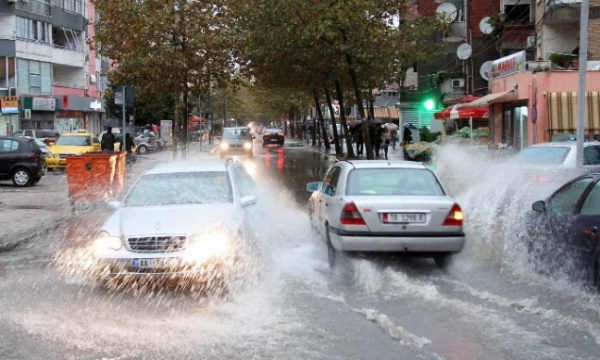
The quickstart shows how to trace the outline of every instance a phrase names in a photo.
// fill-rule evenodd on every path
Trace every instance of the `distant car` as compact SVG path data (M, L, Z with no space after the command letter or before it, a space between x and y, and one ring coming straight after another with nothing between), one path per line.
M21 136L35 138L43 142L49 146L53 145L60 136L60 132L53 130L30 129L28 130L23 130L13 133L13 137L19 137Z
M101 281L116 278L151 276L157 277L168 276L168 280L180 278L189 281L215 280L221 286L226 286L227 279L222 278L227 272L237 270L237 259L246 255L242 250L248 243L249 232L244 226L248 212L257 199L255 183L241 163L229 161L225 162L175 162L159 164L141 175L128 192L122 203L111 203L117 209L102 226L94 241L94 257L97 278Z
M23 187L37 184L45 173L46 168L44 155L34 139L25 137L14 137L0 136L0 180L12 180L13 184L18 187Z
M146 131L146 132L135 137L137 145L138 153L143 155L152 152L156 151L158 148L158 144L156 135L151 131Z
M285 135L282 129L276 128L265 128L262 134L262 138L261 143L263 148L274 144L283 147L285 140Z
M526 213L525 220L527 235L525 239L529 253L529 259L536 269L550 272L559 271L583 280L592 285L600 293L600 173L588 173L567 182L546 199L534 202L530 211Z
M312 224L323 237L328 248L329 266L334 267L339 252L387 253L398 254L402 253L432 257L439 267L446 266L453 255L461 251L465 242L465 235L463 231L463 213L458 203L447 194L436 176L429 168L419 163L403 161L393 162L381 160L338 161L329 171L322 182L312 182L307 184L307 190L312 192L309 204L309 213Z
M61 136L54 145L50 147L46 154L46 165L49 170L60 168L66 169L67 163L66 157L69 156L79 155L90 152L97 152L102 150L98 139L94 134L81 130L80 132L74 133L66 133L61 135Z
M220 156L222 159L228 156L237 155L253 157L253 137L247 127L228 127L223 129L223 133L220 142Z

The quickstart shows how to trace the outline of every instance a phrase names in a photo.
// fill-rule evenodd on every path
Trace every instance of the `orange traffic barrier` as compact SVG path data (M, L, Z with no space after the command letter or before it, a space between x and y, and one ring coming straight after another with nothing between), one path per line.
M67 177L69 189L69 195L71 202L78 201L88 201L105 200L116 196L121 193L124 187L125 173L125 158L126 152L104 153L95 152L72 156L67 156Z

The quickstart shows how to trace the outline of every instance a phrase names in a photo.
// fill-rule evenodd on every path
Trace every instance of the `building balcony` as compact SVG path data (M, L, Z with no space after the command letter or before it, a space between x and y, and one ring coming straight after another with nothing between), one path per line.
M83 51L79 49L78 50L74 50L60 46L55 44L52 50L52 62L55 64L63 65L72 67L83 68L85 64L85 57Z
M543 23L548 25L557 24L577 23L580 21L581 9L581 0L547 0L544 12Z

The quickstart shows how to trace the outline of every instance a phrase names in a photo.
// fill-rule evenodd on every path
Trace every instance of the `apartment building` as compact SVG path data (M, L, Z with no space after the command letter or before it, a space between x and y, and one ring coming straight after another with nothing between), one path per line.
M96 16L92 2L83 0L5 0L0 2L0 103L2 111L0 118L0 134L9 134L20 129L53 129L63 132L85 129L96 133L102 130L102 122L106 116L103 94L107 84L102 74L109 70L109 59L102 58L89 48L88 41L94 34L93 22Z

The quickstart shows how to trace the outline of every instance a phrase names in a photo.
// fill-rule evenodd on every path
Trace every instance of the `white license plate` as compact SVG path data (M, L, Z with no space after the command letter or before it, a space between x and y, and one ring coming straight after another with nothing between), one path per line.
M387 223L425 223L426 219L426 215L423 213L388 213L387 216Z
M169 260L167 259L133 259L133 267L137 269L159 268L165 268L169 267Z
M62 165L66 165L66 159L64 160L59 160L59 164Z

